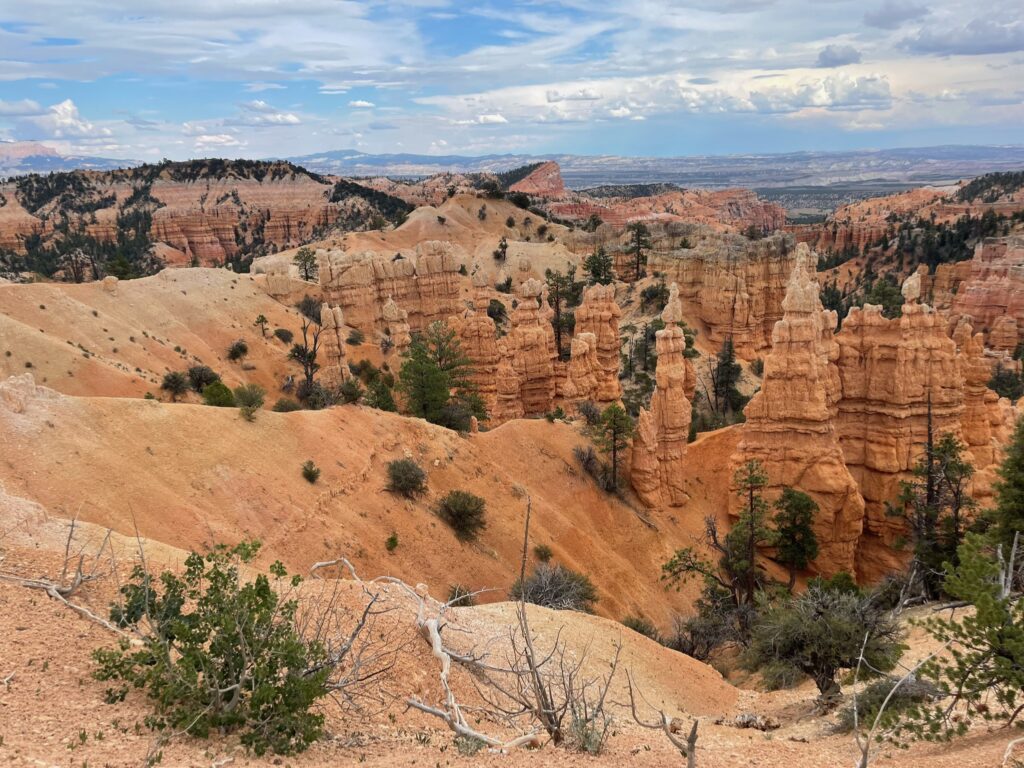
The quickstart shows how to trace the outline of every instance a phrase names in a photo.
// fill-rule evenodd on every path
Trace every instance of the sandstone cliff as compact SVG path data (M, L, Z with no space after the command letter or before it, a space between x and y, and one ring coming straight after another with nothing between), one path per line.
M329 306L325 303L321 308L321 321L319 358L323 361L319 372L322 384L329 389L336 389L348 378L349 372L345 357L345 340L346 336L344 319L341 308Z
M594 335L595 352L600 368L596 390L590 398L601 404L608 404L620 400L622 392L619 377L620 351L619 321L621 311L615 299L615 290L614 285L603 286L599 284L585 288L582 302L575 312L575 330L576 334L587 333Z
M519 379L520 397L523 411L526 416L539 416L551 411L556 390L556 374L555 363L557 356L553 330L542 304L545 286L539 281L531 278L521 285L518 292L518 305L511 313L511 329L507 337L511 364Z

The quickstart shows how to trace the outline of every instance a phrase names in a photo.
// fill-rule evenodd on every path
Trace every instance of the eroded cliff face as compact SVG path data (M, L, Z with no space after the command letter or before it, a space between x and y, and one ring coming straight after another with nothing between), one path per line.
M368 334L385 333L390 326L384 308L391 300L407 313L407 326L412 331L420 331L432 322L445 319L462 309L459 299L462 260L450 244L437 241L424 241L411 250L394 253L370 252L348 253L340 250L318 251L320 286L328 302L342 307L349 324Z
M320 351L319 355L323 361L320 370L321 383L329 389L335 389L341 386L349 376L349 371L345 357L345 343L346 333L343 313L340 307L332 307L323 303L321 310Z
M716 347L731 336L738 356L751 360L770 347L772 328L783 316L782 301L795 260L795 243L790 236L779 234L753 241L739 235L707 235L695 243L693 248L676 250L666 253L652 252L648 259L648 270L663 273L668 281L678 283L682 300L693 309L694 318L706 331L704 337Z
M670 288L670 296L662 315L666 327L656 332L655 339L657 353L656 386L651 399L650 410L640 408L631 459L630 474L632 485L644 503L652 507L664 505L676 507L685 505L687 499L682 480L692 414L690 401L696 384L695 372L689 359L684 356L686 340L680 324L683 315L678 286L673 283Z
M554 335L549 316L550 309L544 301L545 285L539 281L531 278L520 285L518 292L518 306L511 312L511 330L506 338L512 367L518 377L521 407L525 416L540 416L552 410L556 389L557 377L555 364L557 357Z
M489 423L492 427L509 419L521 416L521 409L517 409L506 399L499 409L498 400L499 366L501 355L499 349L495 322L486 313L487 299L478 295L471 307L447 320L459 339L462 351L471 360L472 372L471 380L476 387L490 418ZM513 394L518 398L518 380L507 389L506 396ZM502 375L509 377L507 369Z
M733 470L748 460L758 460L770 477L765 497L773 502L785 487L796 488L810 495L819 506L813 526L821 549L813 568L824 574L856 571L856 553L864 522L865 501L845 462L835 421L840 397L839 348L832 334L838 318L835 312L824 310L819 297L819 290L808 264L812 256L803 243L797 249L796 261L783 302L784 317L774 325L771 352L765 357L763 385L744 410L746 418L736 452L731 463Z
M553 161L548 161L542 163L525 177L508 188L510 192L518 192L539 197L553 199L561 198L566 191L558 163Z

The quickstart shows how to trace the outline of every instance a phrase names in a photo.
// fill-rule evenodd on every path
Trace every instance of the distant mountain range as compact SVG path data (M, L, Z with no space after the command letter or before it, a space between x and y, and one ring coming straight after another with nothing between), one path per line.
M567 187L579 189L608 184L671 183L686 187L724 188L737 186L761 189L889 184L905 186L948 183L994 171L1024 169L1024 146L952 146L858 151L653 158L612 156L497 154L478 156L398 154L368 154L353 150L341 150L284 158L313 172L343 176L421 177L446 172L461 173L498 172L544 160L558 161ZM138 164L130 161L96 157L65 156L50 147L34 142L0 142L0 177L74 169L106 170Z

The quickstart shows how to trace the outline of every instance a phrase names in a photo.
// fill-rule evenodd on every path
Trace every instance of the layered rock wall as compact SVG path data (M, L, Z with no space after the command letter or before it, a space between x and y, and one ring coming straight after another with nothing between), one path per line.
M596 347L595 351L600 368L596 390L590 399L602 404L607 404L619 401L622 393L619 377L620 349L619 322L621 311L615 299L615 290L614 285L603 286L598 284L587 288L584 293L582 302L575 312L575 330L577 334L587 333L593 335Z
M520 398L524 416L539 416L551 411L556 391L557 376L555 363L557 358L553 329L548 316L549 308L545 309L546 303L542 304L545 291L545 285L536 279L529 279L520 286L518 292L518 305L511 314L511 330L506 338L513 368L519 380Z
M321 311L320 346L318 357L322 361L320 371L321 382L325 386L332 389L340 386L350 376L345 356L345 340L346 336L344 318L341 308L322 304Z

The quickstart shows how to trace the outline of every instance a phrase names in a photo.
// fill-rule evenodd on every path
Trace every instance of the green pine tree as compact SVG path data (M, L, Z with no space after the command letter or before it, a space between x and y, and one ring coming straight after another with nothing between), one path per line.
M1011 545L1016 532L1024 530L1024 419L1020 419L1017 424L1005 458L997 471L1000 479L995 485L995 507L986 514L992 524L993 534L997 542L1005 546Z
M588 276L588 281L590 285L598 284L607 285L613 282L614 278L612 257L606 251L603 247L599 247L593 253L586 257L583 264L583 270Z
M792 592L798 571L805 570L818 554L819 549L817 539L813 529L814 518L819 506L805 493L786 487L774 506L776 511L773 519L774 529L775 559L787 567L789 573L788 590Z
M595 441L600 449L611 456L612 490L618 487L618 474L620 455L628 446L634 430L634 425L632 420L622 407L616 404L612 404L603 411L596 433Z

